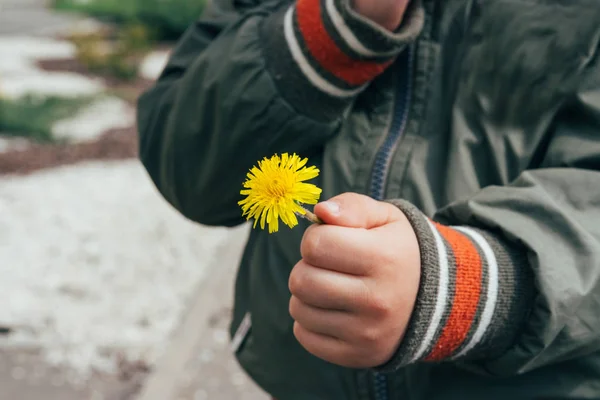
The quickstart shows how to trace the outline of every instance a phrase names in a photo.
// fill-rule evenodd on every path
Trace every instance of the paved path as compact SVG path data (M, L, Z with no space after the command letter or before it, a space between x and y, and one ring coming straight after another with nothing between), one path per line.
M153 373L146 381L138 400L268 400L267 396L251 382L241 370L230 352L228 328L230 320L234 278L247 234L247 228L231 230L231 235L218 251L220 256L211 267L210 276L199 286L196 297L186 317L166 351L164 359L159 362Z
M74 15L59 14L47 9L45 5L49 2L44 0L0 0L0 35L16 35L25 34L31 36L41 36L61 34L67 32L72 25L83 19Z
M17 346L9 340L11 327L0 326L0 400L131 400L139 393L139 400L264 400L268 398L241 371L229 350L227 332L229 321L233 282L238 259L245 236L244 231L236 230L226 241L227 245L217 250L217 258L211 267L214 271L201 280L187 304L177 304L188 309L180 315L181 321L172 336L170 343L164 343L165 351L150 371L139 365L125 363L118 373L96 373L87 381L83 382L64 367L49 366L44 344ZM84 20L80 17L55 13L48 9L44 0L0 0L0 36L51 37L70 31L75 24ZM80 197L78 203L67 202L50 206L45 196L28 196L40 199L36 211L52 213L56 211L65 215L81 212L88 202ZM38 252L48 246L51 241L39 238L30 242L32 249ZM84 248L85 243L80 243L74 234L63 242L70 248ZM152 214L140 219L140 223L148 225L156 213L150 210ZM129 188L135 188L150 182L141 183L139 177L130 182ZM27 271L31 262L27 262L12 271ZM107 254L115 250L114 245L105 245L102 251ZM50 170L42 174L51 180L54 172ZM165 226L151 230L156 233L165 232ZM24 312L16 312L13 316L32 316ZM67 199L69 190L65 188L62 196ZM51 306L42 302L39 310ZM32 296L30 306L37 307ZM98 325L88 324L91 331ZM75 297L82 293L69 291ZM40 221L39 228L50 228L44 225ZM74 171L85 166L73 166ZM158 260L153 266L161 268ZM32 227L35 232L45 231ZM122 187L121 192L131 191ZM191 237L189 243L196 239Z

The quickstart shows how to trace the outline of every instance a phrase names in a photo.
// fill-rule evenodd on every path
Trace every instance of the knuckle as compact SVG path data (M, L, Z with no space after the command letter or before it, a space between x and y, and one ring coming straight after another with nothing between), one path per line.
M316 226L311 226L306 232L303 237L301 244L301 254L304 260L312 264L316 262L319 258L319 243L321 240L321 235L318 230Z
M298 268L294 268L291 273L289 279L288 283L289 289L292 294L296 295L302 285L300 274L297 269Z
M289 303L289 313L291 317L295 320L297 320L299 313L299 309L298 311L299 306L298 301L296 297L292 296Z
M306 290L305 288L309 285L308 280L309 282L309 278L304 268L299 267L301 266L296 266L292 271L289 278L288 284L290 292L295 296L302 298L302 293Z
M381 336L380 329L375 326L365 326L360 330L359 340L362 344L367 346L371 349L379 343Z
M381 202L386 209L387 219L387 221L396 221L401 220L404 215L404 214L397 206L390 203L385 202Z
M302 334L301 333L300 326L296 321L293 325L293 333L296 339L302 344L303 340Z
M368 300L368 306L370 313L374 316L379 319L385 319L389 317L392 313L391 305L390 304L385 297L380 295L372 294Z

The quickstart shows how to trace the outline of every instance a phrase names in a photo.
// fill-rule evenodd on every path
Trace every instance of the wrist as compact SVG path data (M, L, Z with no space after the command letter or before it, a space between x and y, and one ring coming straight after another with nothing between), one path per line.
M390 31L396 31L402 22L403 18L408 6L410 0L351 0L350 2L351 6L357 13L374 22L386 29Z
M508 242L498 234L472 227L450 227L435 223L409 203L401 200L389 200L404 212L416 233L420 248L421 270L420 288L410 322L399 349L390 362L379 368L385 371L416 362L441 362L449 360L485 360L499 357L511 347L519 334L531 306L534 293L534 287L526 253L516 244Z

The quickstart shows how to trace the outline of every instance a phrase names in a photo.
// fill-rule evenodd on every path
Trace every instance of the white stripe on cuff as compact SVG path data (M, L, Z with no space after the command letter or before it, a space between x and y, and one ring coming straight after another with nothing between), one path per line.
M447 302L449 281L449 261L444 242L440 234L431 221L424 216L425 219L435 239L439 263L439 278L435 310L420 347L414 355L411 364L422 358L423 354L430 346L441 323L444 312L447 306Z
M463 233L473 240L482 250L486 259L488 267L488 281L486 302L477 328L468 344L457 354L452 358L458 358L465 355L479 343L485 334L491 323L494 312L496 306L499 286L498 275L498 264L493 250L485 238L477 232L469 228L463 227L455 227L453 228Z
M284 32L285 38L293 58L309 82L318 89L334 97L343 98L351 97L356 95L364 89L365 85L362 86L356 89L348 90L337 87L326 80L312 67L306 58L295 35L293 24L294 11L295 7L293 5L286 13L284 21Z
M350 27L346 23L336 6L334 0L326 0L326 10L331 21L342 39L343 39L347 46L360 55L366 57L377 57L392 56L398 53L396 51L388 52L376 52L366 47L354 34Z

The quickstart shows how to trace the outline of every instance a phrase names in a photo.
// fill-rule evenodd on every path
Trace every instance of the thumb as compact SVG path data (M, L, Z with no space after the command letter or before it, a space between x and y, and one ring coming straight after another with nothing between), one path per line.
M316 215L327 224L353 228L360 228L371 229L397 221L402 218L402 212L396 207L388 203L375 200L367 196L355 193L344 193L316 205L314 210Z

